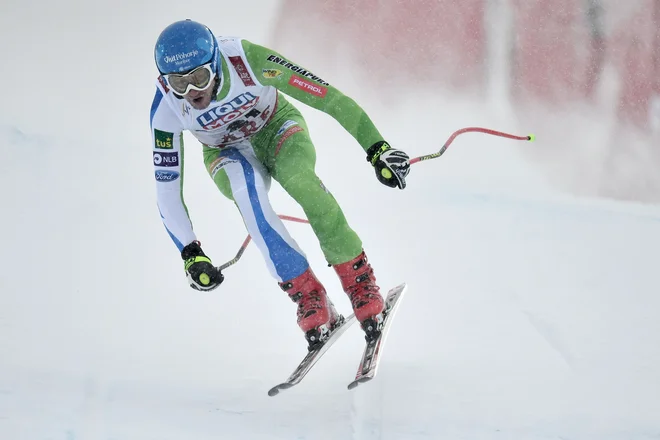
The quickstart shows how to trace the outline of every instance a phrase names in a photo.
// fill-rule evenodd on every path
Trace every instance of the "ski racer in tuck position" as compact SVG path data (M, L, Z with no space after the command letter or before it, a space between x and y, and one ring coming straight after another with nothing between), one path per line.
M312 349L324 340L338 321L339 316L303 253L271 206L267 194L272 176L300 204L319 242L327 262L334 268L350 301L357 319L367 334L383 319L384 301L359 237L349 226L340 206L315 173L316 153L301 113L284 97L283 93L328 114L338 121L364 149L379 181L388 187L404 189L410 165L408 155L391 147L383 138L371 120L355 102L323 80L274 51L239 38L216 38L206 26L191 20L182 20L167 26L158 37L155 47L155 61L160 74L150 116L158 207L164 226L180 252L189 284L196 290L209 291L222 283L224 277L202 250L194 232L183 198L183 131L187 130L202 143L205 167L221 193L236 203L249 233L261 252L271 274L297 306L297 322Z

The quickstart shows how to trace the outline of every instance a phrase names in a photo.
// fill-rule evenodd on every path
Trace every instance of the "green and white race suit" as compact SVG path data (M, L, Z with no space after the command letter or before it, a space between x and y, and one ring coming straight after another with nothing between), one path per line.
M333 265L351 260L361 252L362 244L358 236L349 226L337 202L315 173L316 154L302 115L282 94L288 95L333 117L350 133L364 150L383 139L371 120L360 106L321 78L272 50L239 38L223 38L218 41L222 57L220 81L216 98L204 110L196 110L170 90L161 76L156 83L157 88L151 110L151 126L158 207L166 229L180 251L196 238L183 197L183 174L184 152L182 131L187 130L203 144L205 165L211 177L221 192L236 203L249 233L261 251L272 275L280 282L293 279L307 269L308 263L302 251L291 237L271 206L267 194L272 176L301 205L319 241L327 261Z

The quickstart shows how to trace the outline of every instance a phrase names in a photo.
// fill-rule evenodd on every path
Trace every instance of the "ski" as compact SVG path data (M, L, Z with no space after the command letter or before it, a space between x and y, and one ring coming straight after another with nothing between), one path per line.
M268 392L269 397L276 396L282 390L288 389L300 383L316 363L337 340L355 321L355 315L351 314L335 327L323 344L309 352L307 354L294 371L286 381L272 388Z
M386 338L392 321L402 298L408 286L404 283L390 290L386 298L384 317L381 329L377 337L367 342L358 369L355 380L348 385L349 390L356 388L359 384L367 382L373 379L376 375Z

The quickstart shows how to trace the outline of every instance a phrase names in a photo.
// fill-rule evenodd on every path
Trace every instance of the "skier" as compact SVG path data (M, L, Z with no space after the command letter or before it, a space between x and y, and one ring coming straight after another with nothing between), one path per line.
M409 157L404 152L394 149L384 140L370 119L356 103L319 77L274 51L239 38L216 38L206 26L188 19L172 23L162 31L155 44L155 62L160 73L150 115L158 206L163 223L180 252L189 284L194 289L208 291L222 283L224 276L204 253L195 235L183 198L183 130L189 130L203 145L203 155L206 169L220 191L237 205L249 233L260 250L272 275L297 306L297 322L312 349L325 339L338 321L339 317L323 286L315 276L303 252L289 234L270 204L267 193L272 177L301 205L316 236L326 259L336 272L367 337L377 328L383 317L383 299L359 237L349 226L337 202L315 173L316 153L301 113L284 97L283 93L332 116L351 134L367 153L367 159L375 169L378 180L386 186L404 189L409 171Z

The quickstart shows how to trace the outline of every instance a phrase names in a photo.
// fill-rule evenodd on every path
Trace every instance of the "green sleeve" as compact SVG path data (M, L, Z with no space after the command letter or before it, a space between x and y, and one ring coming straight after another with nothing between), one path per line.
M369 147L383 138L365 111L352 99L309 71L285 58L273 50L242 40L242 44L251 68L263 85L271 86L301 102L326 113L335 119L353 136L366 152Z

